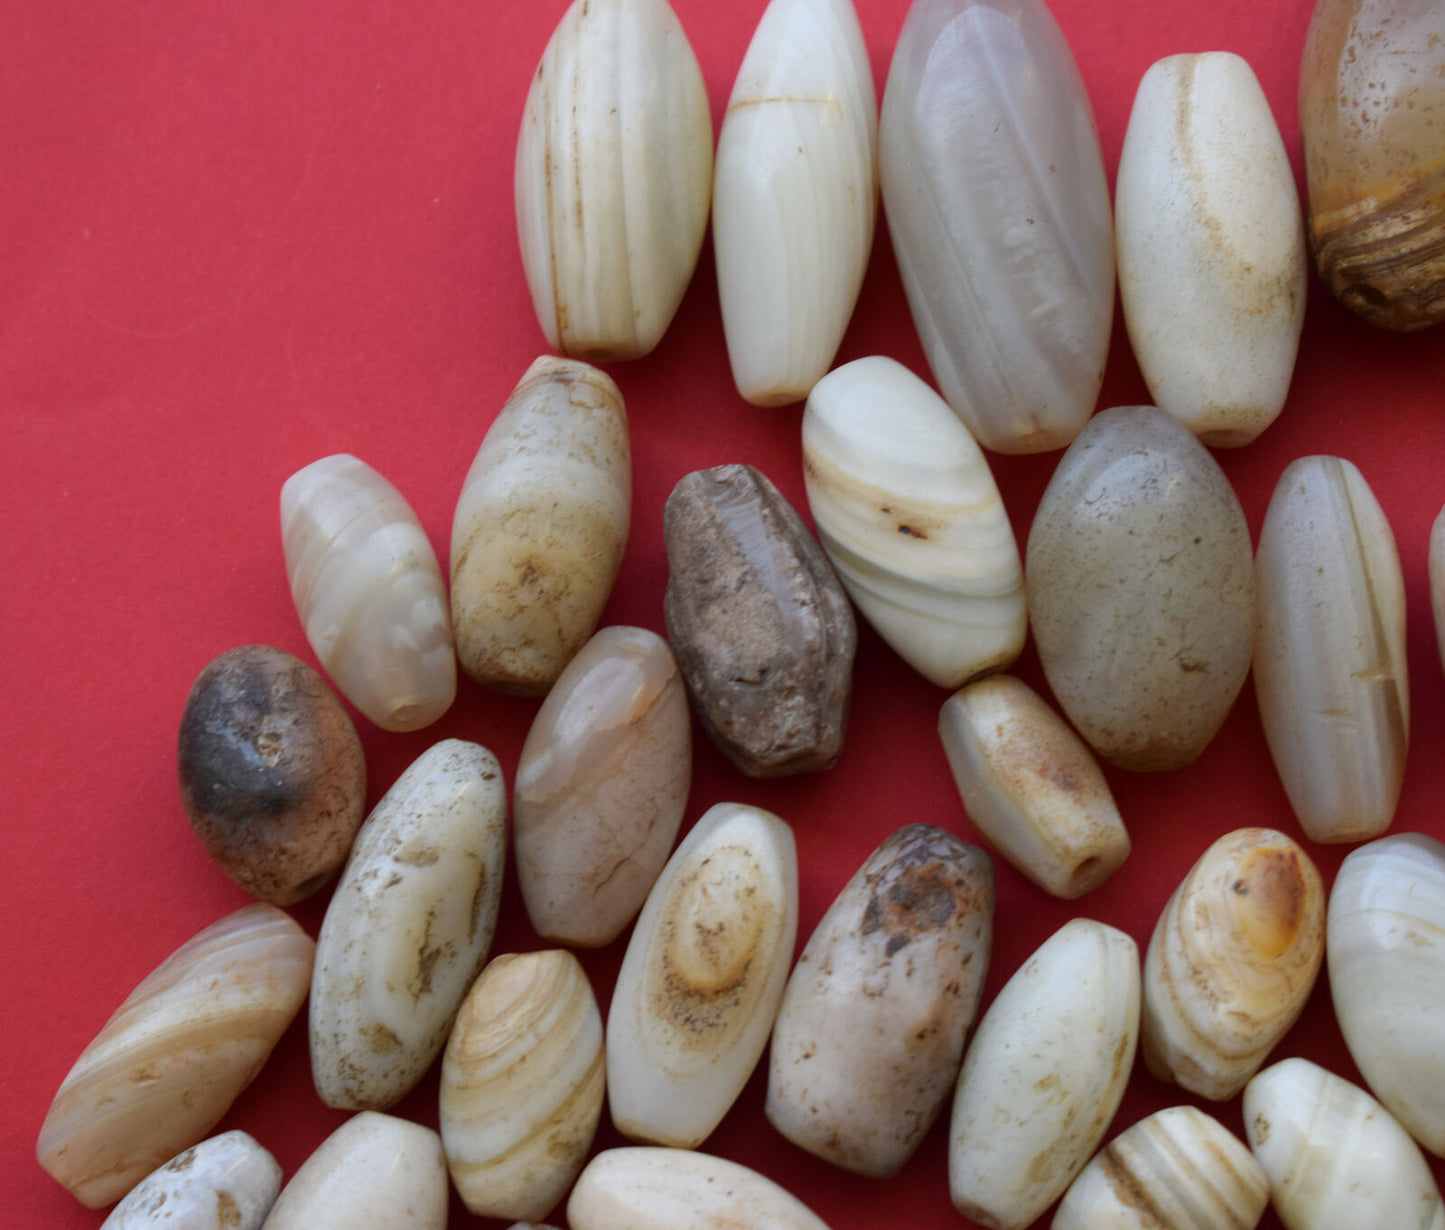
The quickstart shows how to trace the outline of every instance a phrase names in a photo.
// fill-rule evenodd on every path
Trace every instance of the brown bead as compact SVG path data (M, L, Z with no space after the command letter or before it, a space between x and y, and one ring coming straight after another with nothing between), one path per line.
M226 874L253 896L276 905L289 905L312 894L330 880L344 862L364 815L366 772L363 750L350 716L316 672L294 656L272 647L252 644L222 653L203 670L188 695L180 726L178 760L182 803L201 842Z
M1319 273L1335 297L1372 323L1396 330L1415 330L1445 320L1445 6L1385 0L1318 0L1307 36L1300 78L1300 115L1309 197L1309 234Z
M745 773L754 777L770 777L829 768L842 750L857 632L848 600L827 559L792 507L765 476L749 465L726 465L685 475L668 499L664 514L665 543L670 571L664 602L668 636L697 713L715 744Z

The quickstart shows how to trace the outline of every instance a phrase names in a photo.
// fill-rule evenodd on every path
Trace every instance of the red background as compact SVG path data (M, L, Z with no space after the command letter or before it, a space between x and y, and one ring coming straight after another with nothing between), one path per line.
M0 102L8 138L0 178L0 493L11 529L0 541L8 695L5 742L9 854L3 862L7 1049L1 1161L7 1225L84 1228L100 1224L34 1164L34 1141L50 1099L74 1059L129 990L178 944L246 899L206 858L180 811L173 763L177 721L191 680L213 655L241 643L269 641L313 661L287 595L277 521L278 490L288 474L326 453L352 451L382 470L410 499L444 562L459 485L490 421L544 341L533 317L515 241L510 169L526 85L563 2L320 0L298 5L57 0L0 8ZM1388 336L1336 307L1314 278L1292 395L1279 421L1248 449L1219 453L1256 535L1275 479L1292 458L1317 451L1351 457L1372 484L1397 534L1408 591L1414 747L1394 828L1444 835L1441 674L1428 601L1426 536L1445 495L1436 464L1445 443L1445 332ZM969 830L935 732L944 697L862 629L847 750L831 773L766 784L743 779L700 737L686 824L721 799L764 805L794 824L802 869L800 944L864 856L892 829L916 819ZM648 360L610 368L628 400L635 468L632 541L604 621L662 629L661 504L689 470L744 459L760 466L804 513L797 409L759 410L739 401L729 378L709 245L671 331ZM1249 684L1223 732L1192 768L1163 776L1108 772L1135 845L1130 862L1101 890L1073 906L1051 900L1002 863L988 997L1072 913L1112 922L1144 944L1169 893L1212 838L1241 825L1271 825L1300 836L1265 749ZM1054 0L1095 107L1111 184L1134 90L1148 64L1167 53L1227 48L1246 56L1262 81L1299 174L1296 85L1309 1ZM780 1138L762 1117L764 1082L756 1077L707 1147L779 1178L835 1227L961 1225L947 1198L945 1122L895 1181L869 1183L817 1162ZM252 1131L291 1173L345 1116L322 1107L310 1086L303 1016L221 1126ZM457 735L491 747L510 776L537 702L493 695L464 680L454 710L424 733L389 735L359 719L374 800L432 740ZM839 361L882 351L926 373L882 220L862 298ZM763 3L676 2L706 77L716 125ZM1276 1055L1305 1054L1354 1079L1322 977L1305 1016ZM992 460L1021 544L1057 456ZM906 2L858 0L880 95ZM1100 406L1148 400L1118 322ZM1138 1067L1112 1132L1183 1098ZM494 953L536 948L509 869ZM586 958L604 1009L623 946ZM434 1124L435 1072L397 1112ZM1328 883L1347 850L1309 846ZM326 894L294 910L314 935ZM1043 686L1031 646L1016 671ZM1212 1109L1241 1133L1238 1101Z

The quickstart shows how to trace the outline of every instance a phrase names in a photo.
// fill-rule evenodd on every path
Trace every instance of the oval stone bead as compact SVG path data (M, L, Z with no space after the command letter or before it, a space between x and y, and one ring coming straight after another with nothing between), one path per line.
M1020 679L1002 674L973 682L943 704L939 719L940 737L970 822L1023 874L1053 896L1074 900L1102 884L1127 859L1131 844L1106 779L1087 747L1057 713Z
M1289 800L1306 834L1316 842L1352 842L1379 836L1390 825L1402 785L1408 740L1409 706L1405 632L1406 602L1401 568L1390 524L1358 468L1341 457L1315 456L1297 459L1284 470L1273 493L1261 531L1256 561L1259 591L1258 624L1254 654L1254 682L1266 739Z
M981 444L1008 453L1045 451L1068 445L1092 413L1104 372L1113 312L1114 252L1108 185L1088 95L1069 47L1043 0L915 0L899 36L884 95L880 128L880 171L886 216L913 318L939 388Z
M265 1224L265 1230L355 1230L359 1227L405 1227L409 1230L446 1230L449 1194L446 1165L438 1132L404 1119L368 1111L349 1118L316 1149L285 1186Z
M1398 330L1420 329L1445 319L1445 8L1431 0L1317 0L1307 35L1300 73L1299 113L1309 200L1309 233L1319 273L1337 299L1372 323Z
M766 1177L735 1162L697 1152L647 1147L630 1147L606 1150L593 1158L579 1178L567 1205L568 1223L575 1230L731 1230L828 1230L825 1224L795 1197Z
M177 755L182 805L206 851L232 880L256 897L275 905L291 905L320 889L342 867L365 814L366 768L361 741L344 707L316 672L296 657L272 646L250 645L227 651L211 661L193 683L181 717Z
M1443 668L1445 665L1445 509L1443 507L1432 524L1428 546L1428 575L1432 613L1437 647Z
M1133 1064L1138 1034L1140 994L1139 958L1135 942L1121 931L1089 919L1075 918L1050 937L1004 985L985 1014L966 1055L956 1091L949 1135L949 1178L953 1204L966 1218L997 1230L1024 1230L1066 1190L1101 1142L1118 1107Z
M602 1113L605 1085L602 1019L588 979L576 957L562 949L498 957L487 966L467 995L446 1048L439 1097L440 1130L452 1180L471 1213L484 1218L537 1218L547 1215L564 1196L583 1167Z
M664 604L668 633L696 712L713 741L741 771L757 778L830 768L842 751L856 646L856 628L848 599L826 556L793 508L765 475L748 465L726 465L687 474L675 487L664 508L664 530L669 572Z
M1307 259L1300 205L1289 158L1265 96L1248 62L1228 51L1170 56L1151 65L1138 87L1120 157L1115 203L1119 287L1130 341L1155 404L1175 415L1210 446L1240 446L1251 441L1279 415L1288 393L1305 312Z
M345 453L321 459L292 475L281 488L280 510L285 560L293 599L311 647L339 690L370 720L387 731L413 731L434 723L451 706L456 690L456 667L445 585L431 544L411 507L395 487L365 462Z
M515 781L513 835L519 883L530 921L540 937L559 943L593 948L611 942L636 915L671 852L685 809L691 780L691 728L684 685L666 641L644 628L613 627L600 630L568 665L538 711L521 752Z
M167 958L135 988L82 1053L62 1083L41 1127L36 1152L38 1163L88 1208L111 1204L177 1153L201 1141L254 1079L306 999L316 945L284 911L258 902L231 913L195 935Z
M697 264L707 223L712 181L712 126L706 89L696 57L667 0L574 0L553 32L529 87L516 151L515 203L522 262L537 317L551 349L596 362L642 357L653 349L670 324Z
M874 629L905 661L938 686L954 689L972 677L1007 666L1021 651L1028 626L1018 547L987 460L968 430L928 385L893 359L877 356L846 363L819 381L809 396L802 424L806 491L820 540L848 594Z
M1179 421L1155 407L1120 407L1096 415L1061 460L1036 511L1028 542L1026 573L1034 636L1045 675L1064 712L1097 752L1123 769L1160 770L1182 767L1197 758L1221 726L1250 668L1255 592L1248 528L1238 499L1217 462Z
M867 859L820 920L789 980L773 1031L766 1113L769 1120L789 1140L823 1159L860 1174L883 1178L897 1173L919 1145L949 1098L983 988L992 940L995 877L988 855L942 829L915 823L893 833Z
M1145 960L1141 1038L1143 1056L1151 1074L1211 1100L1228 1100L1241 1090L1300 1015L1313 988L1325 949L1325 891L1318 871L1305 851L1282 832L1248 827L1225 835L1209 846L1168 901L1154 929Z
M713 189L713 232L723 323L733 377L742 398L756 405L781 405L801 400L828 370L852 315L870 255L877 207L877 107L867 50L852 0L770 0L739 69L719 135Z
M283 1172L271 1154L246 1132L230 1131L201 1142L180 1154L150 1174L119 1203L101 1226L101 1230L260 1230L280 1190Z
M313 1081L323 1103L341 1109L384 1109L402 1098L423 1076L445 1044L459 1006L486 958L497 920L506 848L506 792L496 757L476 744L448 739L425 751L398 779L365 821L327 910L319 936L310 1000L310 1050Z
M608 1099L614 1124L625 1136L680 1148L693 1148L709 1136L740 1093L765 1049L785 986L796 937L798 910L797 860L792 832L784 821L769 812L742 804L722 803L705 812L669 860L638 918L614 989L606 1029Z
M1372 842L1350 853L1341 865L1330 895L1326 933L1330 988L1337 1020L1350 1053L1371 1091L1426 1149L1445 1157L1445 845L1428 835L1407 832Z
M631 459L625 404L616 385L604 372L579 362L544 355L533 362L489 429L464 482L454 517L451 545L452 616L461 666L474 680L506 692L535 695L546 691L594 630L619 571L630 527Z
M1243 1113L1249 1144L1268 1179L1274 1208L1286 1230L1360 1230L1364 1227L1394 1230L1445 1230L1445 1208L1431 1172L1421 1152L1397 1121L1363 1089L1305 1059L1290 1057L1260 1072L1244 1090Z

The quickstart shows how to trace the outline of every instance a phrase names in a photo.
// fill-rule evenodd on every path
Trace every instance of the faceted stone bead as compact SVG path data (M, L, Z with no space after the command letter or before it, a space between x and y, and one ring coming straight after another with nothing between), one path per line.
M1419 329L1445 319L1445 7L1436 0L1318 0L1307 36L1301 71L1299 108L1309 200L1309 235L1321 277L1334 295L1372 323L1397 330Z
M798 515L767 477L748 465L726 465L684 476L668 499L663 516L669 571L665 608L669 637L699 718L717 746L748 776L768 777L830 768L842 750L857 633L849 601L827 558Z
M1036 512L1028 543L1026 574L1032 626L1044 672L1058 701L1079 732L1104 757L1122 768L1149 770L1178 768L1195 760L1221 726L1249 670L1253 630L1255 590L1248 529L1239 501L1215 459L1181 423L1156 407L1121 407L1095 416L1061 460Z

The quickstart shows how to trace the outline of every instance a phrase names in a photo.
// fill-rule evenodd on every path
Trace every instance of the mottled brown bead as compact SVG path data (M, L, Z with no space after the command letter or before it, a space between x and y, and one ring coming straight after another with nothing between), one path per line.
M753 777L770 777L829 768L840 755L846 722L857 633L849 602L825 555L792 507L762 473L748 465L726 465L685 475L668 499L664 514L665 543L670 572L664 601L668 636L696 711L713 741L742 771Z
M366 783L365 759L354 725L338 699L315 672L294 656L270 646L252 644L222 653L203 670L188 695L180 726L178 760L182 803L201 842L225 873L252 895L276 905L289 905L318 891L343 865L362 820Z

